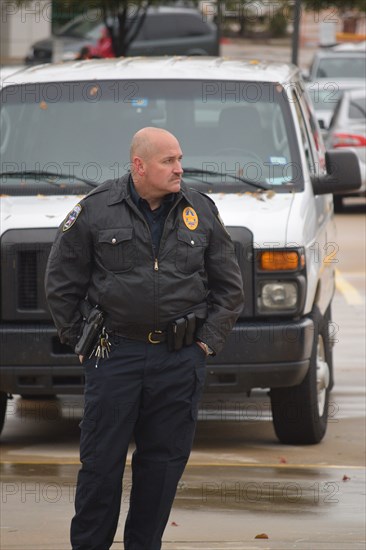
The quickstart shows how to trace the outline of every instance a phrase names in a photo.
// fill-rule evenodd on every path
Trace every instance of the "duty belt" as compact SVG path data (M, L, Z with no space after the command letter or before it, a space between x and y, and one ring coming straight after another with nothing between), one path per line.
M151 344L158 344L166 342L167 338L167 330L153 330L139 326L141 327L130 328L125 330L115 331L111 331L111 336L116 335L114 336L140 341Z
M196 329L203 323L203 319L197 319L194 313L189 313L182 317L177 319L169 323L165 328L159 329L152 329L149 327L138 325L120 328L119 330L111 331L112 335L140 341L154 345L167 342L169 351L177 351L184 346L189 346L194 342Z

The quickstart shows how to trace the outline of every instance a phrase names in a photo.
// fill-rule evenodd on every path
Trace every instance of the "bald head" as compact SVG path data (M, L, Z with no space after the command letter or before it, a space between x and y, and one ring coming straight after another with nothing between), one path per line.
M130 161L132 165L135 156L148 160L162 144L168 141L178 143L178 142L174 135L164 129L152 127L145 127L138 131L133 137L130 149Z
M174 135L163 129L151 127L147 127L140 130L134 135L131 143L130 158L131 173L136 190L140 196L149 202L151 208L157 207L165 195L179 192L183 171L181 163L182 159L182 152L178 141Z

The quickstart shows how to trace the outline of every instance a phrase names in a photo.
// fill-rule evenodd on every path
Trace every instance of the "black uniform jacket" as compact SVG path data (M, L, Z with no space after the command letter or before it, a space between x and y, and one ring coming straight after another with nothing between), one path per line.
M82 318L79 308L81 302L86 296L92 305L98 305L106 315L106 327L121 334L131 333L131 327L146 327L146 331L165 330L168 323L189 312L206 319L196 335L217 353L222 347L228 334L243 308L242 280L231 239L219 218L217 208L210 198L182 184L165 222L158 253L154 254L149 226L130 196L128 181L131 176L127 174L119 179L106 181L80 201L60 226L49 257L46 273L46 291L49 307L62 342L75 347L81 330Z

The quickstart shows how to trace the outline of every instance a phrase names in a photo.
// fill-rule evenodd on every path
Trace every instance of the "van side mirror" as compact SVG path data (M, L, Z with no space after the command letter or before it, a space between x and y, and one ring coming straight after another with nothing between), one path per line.
M327 174L315 175L311 177L313 189L315 195L353 191L359 189L362 183L361 178L361 174L359 162L357 155L351 150L330 150L325 153Z

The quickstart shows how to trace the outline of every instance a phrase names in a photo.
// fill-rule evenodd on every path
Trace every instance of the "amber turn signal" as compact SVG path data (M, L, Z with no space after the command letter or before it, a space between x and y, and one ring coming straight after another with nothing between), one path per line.
M303 256L299 257L298 253L294 251L276 251L272 250L270 251L265 251L261 252L260 259L260 266L261 270L269 271L273 271L294 270L298 269L301 261L301 268L304 264L304 260Z

